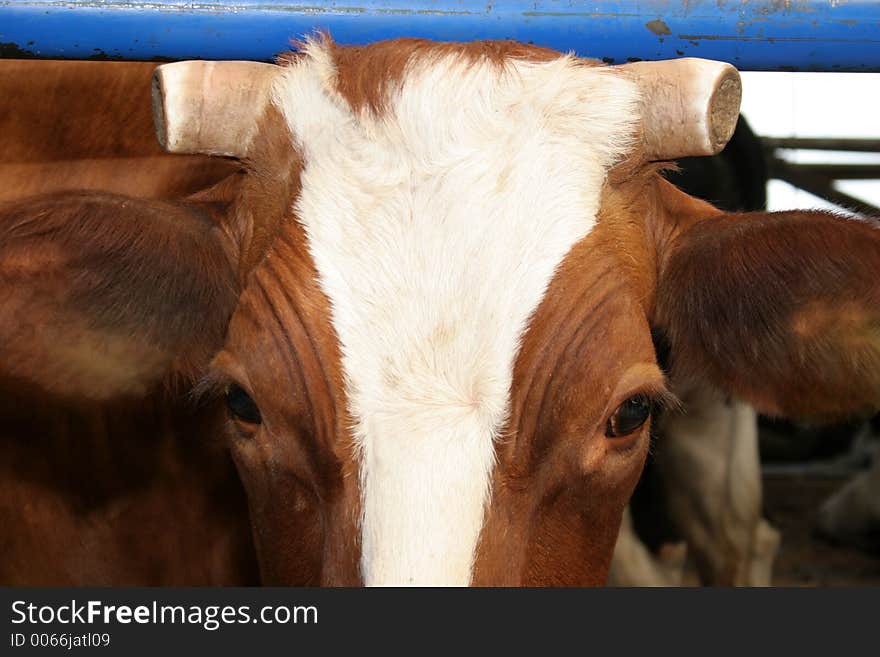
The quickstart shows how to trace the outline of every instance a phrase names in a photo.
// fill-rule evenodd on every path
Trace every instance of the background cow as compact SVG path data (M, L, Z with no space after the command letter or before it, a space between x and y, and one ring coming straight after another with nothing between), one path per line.
M197 155L170 155L164 152L156 141L151 114L150 83L155 64L136 62L100 62L13 60L0 60L0 139L0 181L0 202L42 193L66 190L104 190L146 198L172 199L188 195L213 184L236 169L236 163Z
M99 403L78 395L54 395L10 375L10 368L29 356L25 347L20 354L4 350L0 376L0 443L4 455L0 467L0 540L8 560L0 578L5 584L246 584L258 582L244 500L225 452L208 435L218 408L194 404L186 394L170 395L160 389ZM0 200L13 201L48 192L77 192L61 198L85 198L83 190L127 193L142 198L177 199L213 185L241 167L233 161L197 155L172 155L163 151L156 140L150 103L150 85L155 63L21 61L0 59L0 155ZM53 244L35 238L24 261L10 255L9 215L3 214L0 283L3 327L27 342L38 318L22 323L10 294L23 277L37 276L30 285L37 296L40 288L63 295L67 289L41 269L52 256ZM108 226L82 238L93 250L70 244L58 255L87 262ZM55 368L51 375L64 392L79 372ZM61 345L74 345L73 327L61 327L50 337ZM130 247L137 239L134 225L117 237ZM102 353L82 357L113 363ZM111 219L124 221L129 215L124 208ZM157 258L149 266L162 266Z
M407 40L345 50L324 39L281 66L189 64L163 68L157 105L161 138L171 151L235 156L244 169L183 204L100 194L53 195L5 205L0 231L0 362L9 385L4 524L14 527L2 578L68 582L233 582L254 577L240 496L230 488L220 436L225 436L244 486L262 582L290 584L587 584L604 582L622 513L646 457L650 409L670 396L658 366L649 328L663 330L672 346L671 381L701 378L772 413L832 416L880 402L878 317L880 238L876 226L821 213L727 214L687 196L662 179L653 161L681 155L688 139L722 145L732 128L730 101L714 107L704 120L671 121L700 78L604 67L517 44L442 45ZM63 428L32 410L44 394L92 421L88 453L97 467L86 476L70 466L84 445L65 445ZM149 417L140 450L111 439L122 423ZM200 409L178 392L210 364ZM726 70L708 85L723 95L737 82ZM32 548L48 540L58 552L35 565ZM213 392L224 392L229 419L224 432ZM166 540L158 550L151 540L161 528ZM670 89L686 95L669 105Z

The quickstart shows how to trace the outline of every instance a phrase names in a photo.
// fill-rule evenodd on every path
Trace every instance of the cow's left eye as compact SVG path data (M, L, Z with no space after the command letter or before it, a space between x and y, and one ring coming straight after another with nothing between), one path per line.
M234 418L243 422L250 424L261 424L261 414L255 402L246 391L236 384L230 384L226 391L226 400L228 409Z
M617 438L631 434L644 425L652 413L652 401L646 394L640 394L629 398L621 404L611 416L607 422L605 435L609 438Z

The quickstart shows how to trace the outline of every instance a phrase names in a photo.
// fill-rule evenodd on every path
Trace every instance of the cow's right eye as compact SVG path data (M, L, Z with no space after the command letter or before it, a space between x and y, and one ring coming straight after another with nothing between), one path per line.
M230 384L226 391L226 400L227 406L233 418L245 423L252 424L261 424L262 419L259 409L254 401L249 394L236 384Z
M621 404L607 422L605 435L609 438L618 438L631 434L643 426L651 414L653 405L651 400L646 394L640 394L629 398Z

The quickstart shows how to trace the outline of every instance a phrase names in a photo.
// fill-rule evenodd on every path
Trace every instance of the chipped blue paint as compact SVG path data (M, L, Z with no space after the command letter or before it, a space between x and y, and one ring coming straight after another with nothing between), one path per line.
M0 57L27 56L81 58L162 59L202 58L267 60L289 47L289 41L320 28L329 30L338 42L359 44L402 35L448 40L511 38L617 63L633 59L653 59L698 56L728 61L743 70L845 70L880 71L880 1L759 0L627 0L588 2L574 0L477 2L458 0L375 1L349 0L340 2L249 0L194 2L155 0L148 2L109 0L0 0Z

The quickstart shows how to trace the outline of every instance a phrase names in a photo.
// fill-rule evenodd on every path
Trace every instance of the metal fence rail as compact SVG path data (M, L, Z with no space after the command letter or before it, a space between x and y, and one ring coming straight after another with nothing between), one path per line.
M860 214L880 217L880 208L837 189L835 182L842 180L880 180L880 164L796 163L786 159L783 153L790 150L834 151L856 153L880 153L880 139L826 138L775 138L763 137L762 142L765 152L769 176L801 189L838 206Z
M328 29L339 42L357 44L399 36L417 36L448 40L467 40L479 38L513 38L618 63L631 59L654 59L695 56L729 61L742 70L880 71L880 2L861 0L717 0L513 1L417 0L350 0L341 2L281 0L182 2L178 0L0 0L0 57L107 58L148 60L193 58L267 60L289 47L289 41L319 28Z

